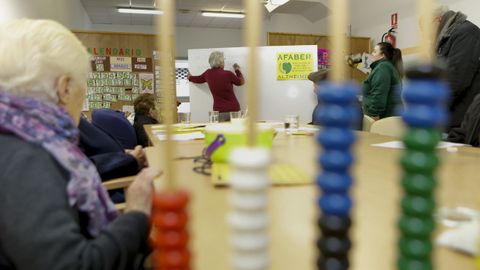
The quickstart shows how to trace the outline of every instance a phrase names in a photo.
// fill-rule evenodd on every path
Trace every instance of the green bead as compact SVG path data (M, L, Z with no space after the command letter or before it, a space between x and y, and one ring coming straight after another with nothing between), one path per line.
M401 163L405 171L412 173L429 174L433 174L433 172L439 163L438 157L436 156L435 152L423 152L412 150L407 150L401 159Z
M432 175L416 174L412 174L406 173L402 178L402 184L407 193L422 195L431 195L436 185L436 180Z
M403 255L410 258L422 259L426 259L430 258L430 255L432 251L432 246L431 241L427 238L420 239L412 238L405 238L401 237L399 245L400 245L400 250Z
M402 201L402 206L403 212L408 215L420 217L431 217L433 214L435 208L435 204L434 200L430 197L426 197L411 195L406 195Z
M408 149L409 148L419 150L433 151L438 143L441 139L440 133L435 129L411 129L404 135L404 143Z
M399 258L398 263L398 269L401 270L432 270L433 268L432 264L430 260L431 259L423 260L416 260L411 258L407 258L403 256Z
M403 235L408 237L425 238L429 238L435 227L435 223L433 217L420 218L403 215L402 216L399 221L399 227Z

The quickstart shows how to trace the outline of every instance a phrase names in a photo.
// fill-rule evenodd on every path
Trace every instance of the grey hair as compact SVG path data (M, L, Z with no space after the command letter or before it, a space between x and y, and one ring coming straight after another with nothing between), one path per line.
M433 13L433 16L436 17L441 17L446 13L451 10L449 8L449 7L445 5L441 5L436 8L435 9Z
M20 96L30 96L46 102L56 103L59 99L55 88L58 78L63 75L69 76L73 85L86 88L87 75L90 70L90 57L86 49L73 33L67 28L56 22L48 20L38 20L23 19L0 23L0 51L7 52L0 59L0 85L4 90Z
M224 53L220 51L215 51L211 53L209 57L209 63L212 68L224 67Z

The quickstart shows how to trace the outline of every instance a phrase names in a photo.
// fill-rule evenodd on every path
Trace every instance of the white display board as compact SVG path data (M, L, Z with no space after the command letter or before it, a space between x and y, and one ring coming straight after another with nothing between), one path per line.
M317 46L307 46L273 46L259 47L258 56L258 81L259 88L258 99L258 120L270 120L283 121L286 115L300 115L300 123L306 123L311 122L312 114L313 110L317 103L316 97L313 91L313 85L311 81L307 80L277 80L277 53L311 53L312 59L312 70L317 71ZM225 70L233 71L233 64L238 63L245 78L245 81L249 79L247 74L248 68L247 63L248 49L244 47L231 48L193 49L188 51L188 64L191 75L199 75L209 68L208 58L211 52L216 51L220 51L224 52L225 60ZM207 83L201 84L189 83L190 91L190 100L191 118L193 122L208 122L208 112L213 109L213 98L208 87ZM243 111L246 109L246 85L240 87L234 86L234 91Z

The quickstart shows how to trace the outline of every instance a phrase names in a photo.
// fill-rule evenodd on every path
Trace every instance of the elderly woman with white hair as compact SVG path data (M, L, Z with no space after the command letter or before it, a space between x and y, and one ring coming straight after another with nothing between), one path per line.
M147 168L138 175L128 190L125 215L119 215L102 186L96 168L77 147L78 135L77 126L85 94L87 74L89 70L89 55L77 38L66 28L55 22L42 20L19 20L0 24L0 50L7 52L0 59L0 162L2 168L0 175L0 269L113 269L139 269L147 247L152 189L152 179L160 173Z
M219 121L228 121L230 117L229 112L241 111L240 106L233 89L233 85L240 86L244 84L244 79L239 66L236 62L233 66L235 73L224 70L224 53L219 51L213 51L209 57L209 63L211 67L202 74L198 76L193 76L189 74L188 78L190 82L201 84L207 82L211 93L214 99L213 108L214 111L219 111Z

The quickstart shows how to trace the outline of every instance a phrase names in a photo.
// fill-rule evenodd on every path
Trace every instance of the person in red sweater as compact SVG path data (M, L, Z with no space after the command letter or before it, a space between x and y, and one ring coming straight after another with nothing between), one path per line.
M209 63L211 67L202 74L198 76L192 76L189 72L188 79L191 82L200 84L207 82L210 90L214 99L213 110L220 112L219 119L221 121L230 121L230 112L240 111L240 105L233 90L233 85L240 86L244 84L244 79L239 66L236 62L233 66L235 73L230 71L224 70L224 53L219 51L213 51L209 57Z

